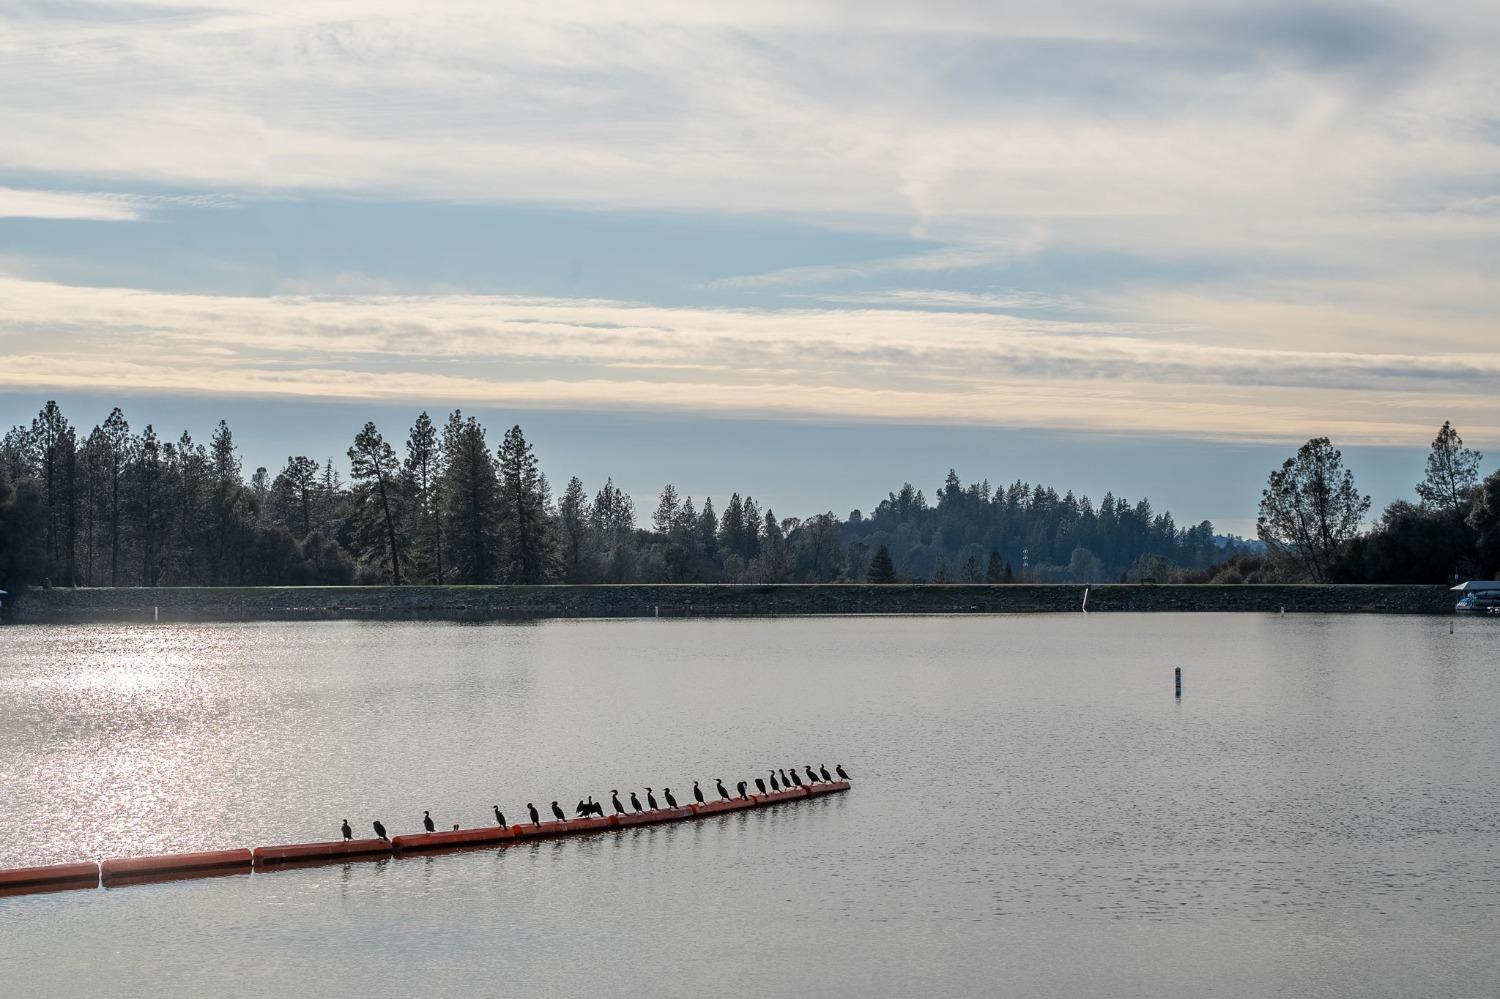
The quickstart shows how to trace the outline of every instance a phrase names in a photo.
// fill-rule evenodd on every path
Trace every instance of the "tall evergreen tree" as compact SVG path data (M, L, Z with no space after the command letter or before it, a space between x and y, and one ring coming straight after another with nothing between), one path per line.
M378 431L374 422L367 422L347 452L351 465L351 476L356 485L356 509L360 510L375 505L383 532L391 579L394 585L402 586L402 544L397 527L399 519L397 487L397 477L400 466L394 450Z
M471 416L466 419L456 409L449 417L443 432L443 470L440 480L440 493L444 506L444 516L454 582L489 583L495 581L500 542L498 534L499 488L494 458L487 445L484 428Z
M558 534L561 553L563 580L569 583L584 583L592 581L593 576L590 539L592 514L588 497L581 480L575 476L570 479L558 504Z
M674 485L668 483L661 492L657 509L653 515L653 527L656 532L664 536L669 536L678 521L680 509L680 500Z
M102 425L106 484L107 519L110 542L110 586L120 586L120 558L123 546L123 512L129 493L128 475L130 456L130 441L129 426L120 409L115 407Z
M417 561L425 565L427 575L440 585L444 582L443 537L440 499L437 490L441 467L441 452L438 441L438 431L425 410L418 417L410 431L406 447L407 453L403 469L406 491L411 498L413 514L417 521L414 532L425 554Z
M882 544L877 549L871 561L866 581L873 584L888 584L896 582L896 574L894 564L887 546Z
M546 583L556 560L555 539L552 534L549 514L550 496L545 476L541 474L537 460L520 427L516 424L506 433L498 453L498 464L500 479L500 533L507 566L506 581L526 585Z

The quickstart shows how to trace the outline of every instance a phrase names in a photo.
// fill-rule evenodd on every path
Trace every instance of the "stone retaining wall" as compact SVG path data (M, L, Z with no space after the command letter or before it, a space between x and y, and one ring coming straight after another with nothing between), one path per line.
M11 623L361 619L481 620L511 618L572 618L870 614L1078 612L1085 592L1082 585L856 585L654 585L508 586L121 588L31 590L5 606L5 619ZM1442 586L1192 585L1110 584L1090 588L1089 612L1135 611L1274 612L1452 613L1455 597Z

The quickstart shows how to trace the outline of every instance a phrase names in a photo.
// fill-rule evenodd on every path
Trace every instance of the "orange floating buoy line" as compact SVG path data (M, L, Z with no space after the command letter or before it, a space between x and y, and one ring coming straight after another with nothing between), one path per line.
M791 787L762 794L750 793L706 803L587 818L399 835L386 839L344 840L126 858L110 858L99 863L89 862L0 870L0 896L148 883L384 858L403 854L498 846L516 842L599 832L708 817L717 814L753 809L850 790L847 779Z

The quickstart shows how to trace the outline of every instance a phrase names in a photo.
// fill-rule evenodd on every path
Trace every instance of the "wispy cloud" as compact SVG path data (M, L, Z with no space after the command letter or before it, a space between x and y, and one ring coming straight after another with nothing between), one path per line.
M462 295L244 298L163 294L0 279L0 385L44 389L73 386L376 399L437 398L456 404L610 406L870 420L905 419L1277 439L1335 427L1346 440L1417 442L1456 405L1464 408L1466 432L1481 440L1500 436L1500 357L1493 352L1420 355L1209 346L1111 324L1027 319L995 313L899 309L759 310L664 308L629 303Z
M68 220L129 221L141 218L137 206L129 199L114 195L19 189L0 186L0 218L20 218Z

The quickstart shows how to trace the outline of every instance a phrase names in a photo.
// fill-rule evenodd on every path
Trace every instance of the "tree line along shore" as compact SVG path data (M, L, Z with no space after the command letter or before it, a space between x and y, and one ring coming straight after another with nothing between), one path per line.
M1206 519L1181 528L1170 513L1107 492L1101 501L1018 480L1006 486L963 481L952 470L931 498L908 482L865 511L782 518L747 493L698 501L667 483L647 518L611 478L592 493L574 476L556 496L520 426L510 427L494 447L483 424L455 409L440 425L423 412L413 421L400 452L372 422L355 435L341 462L293 454L275 474L263 466L246 475L231 429L221 420L204 446L187 432L165 439L151 424L136 432L118 407L85 434L49 401L29 425L12 427L0 440L0 587L117 587L507 584L1052 583L1442 583L1456 576L1486 578L1500 569L1500 471L1481 480L1479 456L1446 423L1433 443L1427 470L1412 499L1394 502L1372 528L1362 529L1370 507L1328 439L1314 438L1271 474L1259 505L1258 540L1219 535Z

